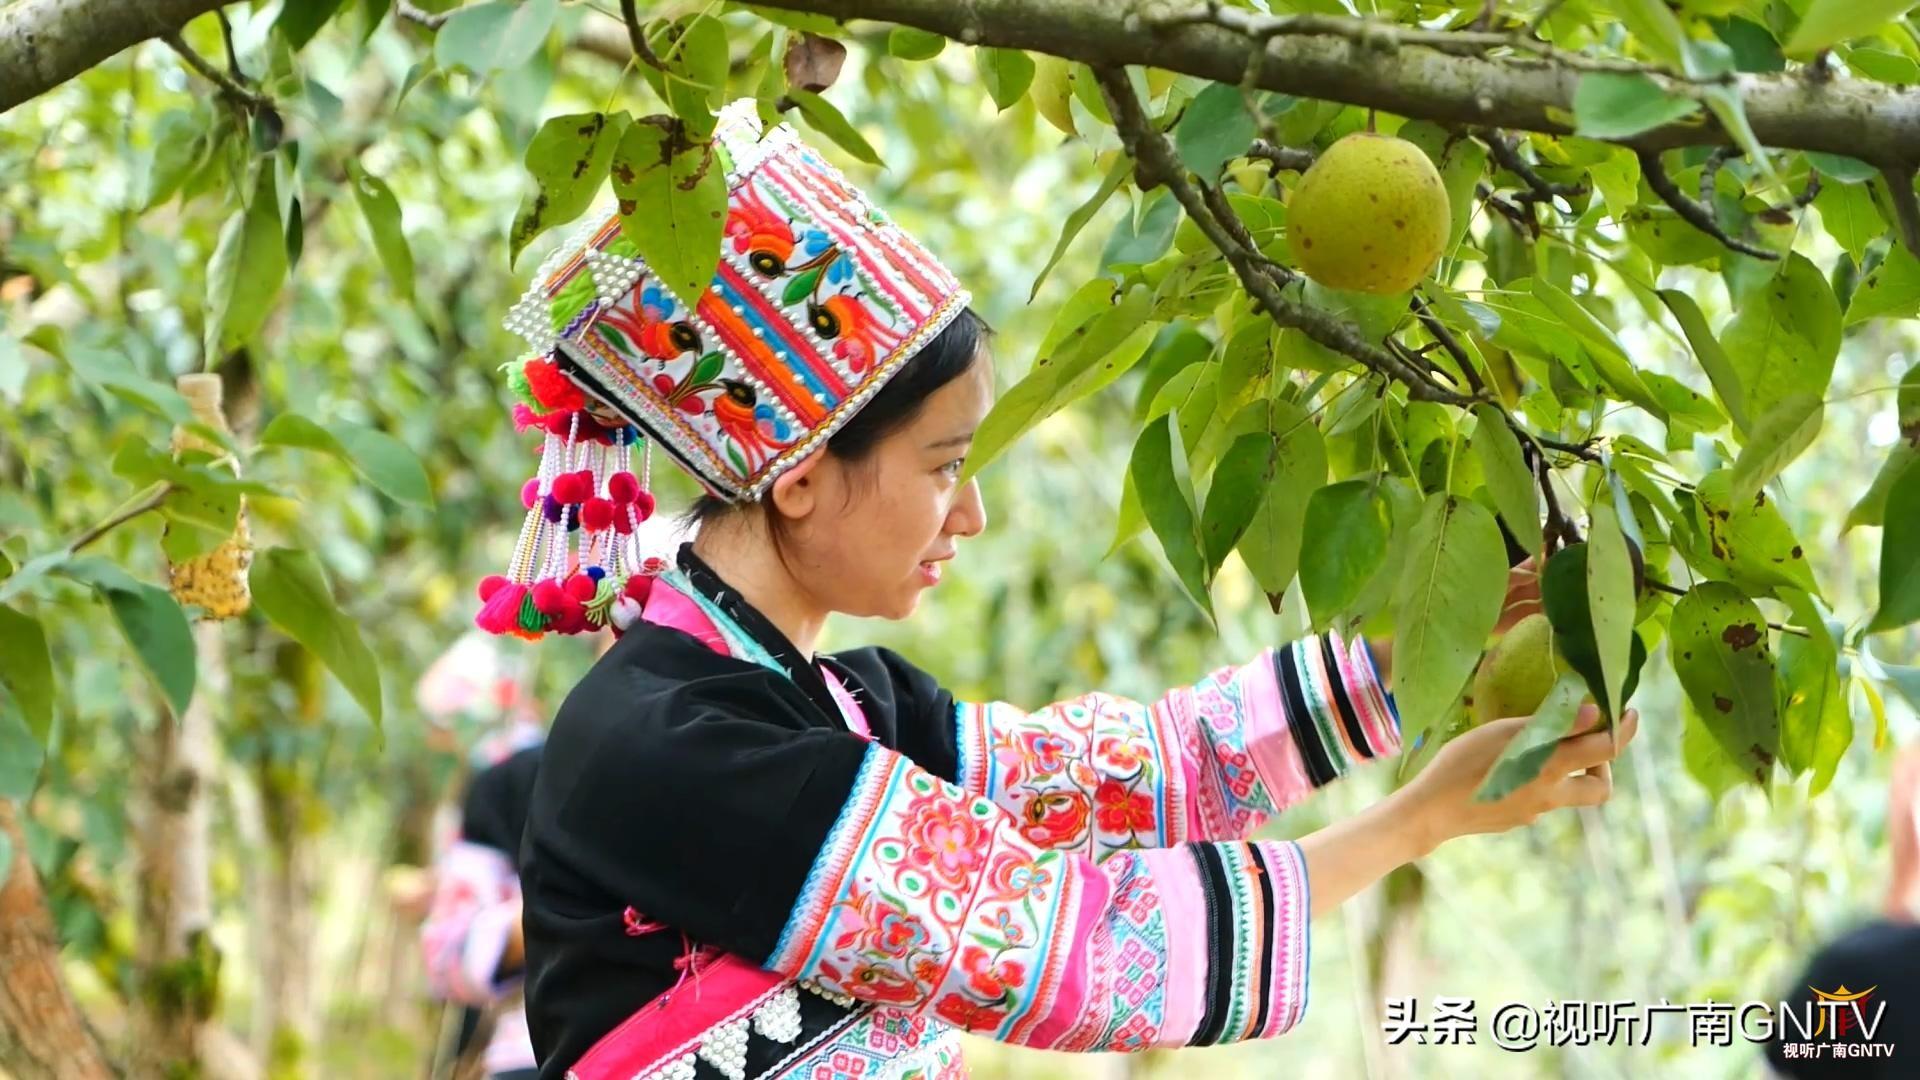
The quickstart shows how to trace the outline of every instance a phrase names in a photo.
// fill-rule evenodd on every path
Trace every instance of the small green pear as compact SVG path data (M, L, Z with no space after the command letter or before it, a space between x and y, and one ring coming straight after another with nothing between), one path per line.
M1471 704L1473 721L1476 726L1496 718L1533 715L1557 681L1562 666L1554 649L1552 629L1545 614L1536 612L1520 620L1501 638L1483 660L1471 685Z

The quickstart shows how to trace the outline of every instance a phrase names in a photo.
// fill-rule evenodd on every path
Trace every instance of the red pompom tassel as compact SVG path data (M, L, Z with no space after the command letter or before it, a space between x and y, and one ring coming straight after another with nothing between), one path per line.
M570 505L582 503L592 497L593 486L591 473L586 471L563 473L555 479L552 489L553 496L560 503Z
M516 403L511 410L516 432L524 432L530 428L544 427L545 421L524 404Z
M621 506L616 508L611 525L619 535L631 535L636 526L636 519L630 506Z
M627 579L623 591L626 596L644 605L650 594L655 579L650 575L634 574Z
M633 504L633 507L637 515L637 519L642 522L650 519L656 509L656 502L651 492L641 491L636 494Z
M583 526L590 531L604 531L612 525L615 514L614 504L606 499L596 497L585 500L581 510L581 521Z
M574 418L578 414L570 411L557 411L539 418L539 423L550 433L558 436L565 437L572 431Z
M498 635L511 633L517 628L519 612L528 590L525 585L506 582L489 596L475 618L476 626L486 632Z
M528 480L523 486L521 494L523 506L528 509L532 509L539 500L539 479L535 477Z
M501 589L510 584L506 577L499 575L489 575L480 581L478 587L478 596L483 604L489 600Z
M620 471L612 474L608 481L608 494L613 502L623 505L634 502L641 489L638 478L630 471Z
M598 585L594 579L585 574L576 574L569 578L563 587L564 591L568 597L583 604L593 599L597 591Z
M573 411L585 408L587 400L581 390L563 375L552 361L544 359L533 359L525 364L523 370L533 396L541 405L550 410Z
M566 598L559 583L551 579L543 579L535 584L532 590L533 603L536 610L550 618L557 616L563 608Z

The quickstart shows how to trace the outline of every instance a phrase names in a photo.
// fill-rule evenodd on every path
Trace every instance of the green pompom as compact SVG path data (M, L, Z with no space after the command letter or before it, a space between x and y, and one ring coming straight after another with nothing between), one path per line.
M517 622L522 629L533 633L544 632L550 624L547 616L538 610L534 603L531 589L523 599Z
M530 356L513 362L507 366L507 386L514 396L538 414L548 411L534 397L524 371L526 361L538 357Z

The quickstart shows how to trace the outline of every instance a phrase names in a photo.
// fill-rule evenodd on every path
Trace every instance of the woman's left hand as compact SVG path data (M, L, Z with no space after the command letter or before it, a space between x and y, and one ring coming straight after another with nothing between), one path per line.
M1496 633L1503 634L1525 617L1542 610L1538 572L1535 565L1535 559L1531 557L1510 569L1500 617L1495 628Z

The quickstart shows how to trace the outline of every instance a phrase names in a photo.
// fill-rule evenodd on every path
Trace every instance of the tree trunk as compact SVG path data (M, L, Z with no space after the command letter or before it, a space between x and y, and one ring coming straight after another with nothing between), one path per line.
M207 790L215 771L214 710L226 699L227 681L222 624L204 620L194 628L200 680L193 700L178 723L163 715L140 740L138 792L137 885L139 925L138 976L131 1017L131 1063L136 1076L161 1076L199 1070L203 1029L217 1007L220 958L211 941L212 908L209 885L210 847Z
M110 1080L114 1075L66 987L59 966L59 951L51 918L12 802L0 799L0 831L11 843L11 863L0 886L0 1069L18 1080Z

